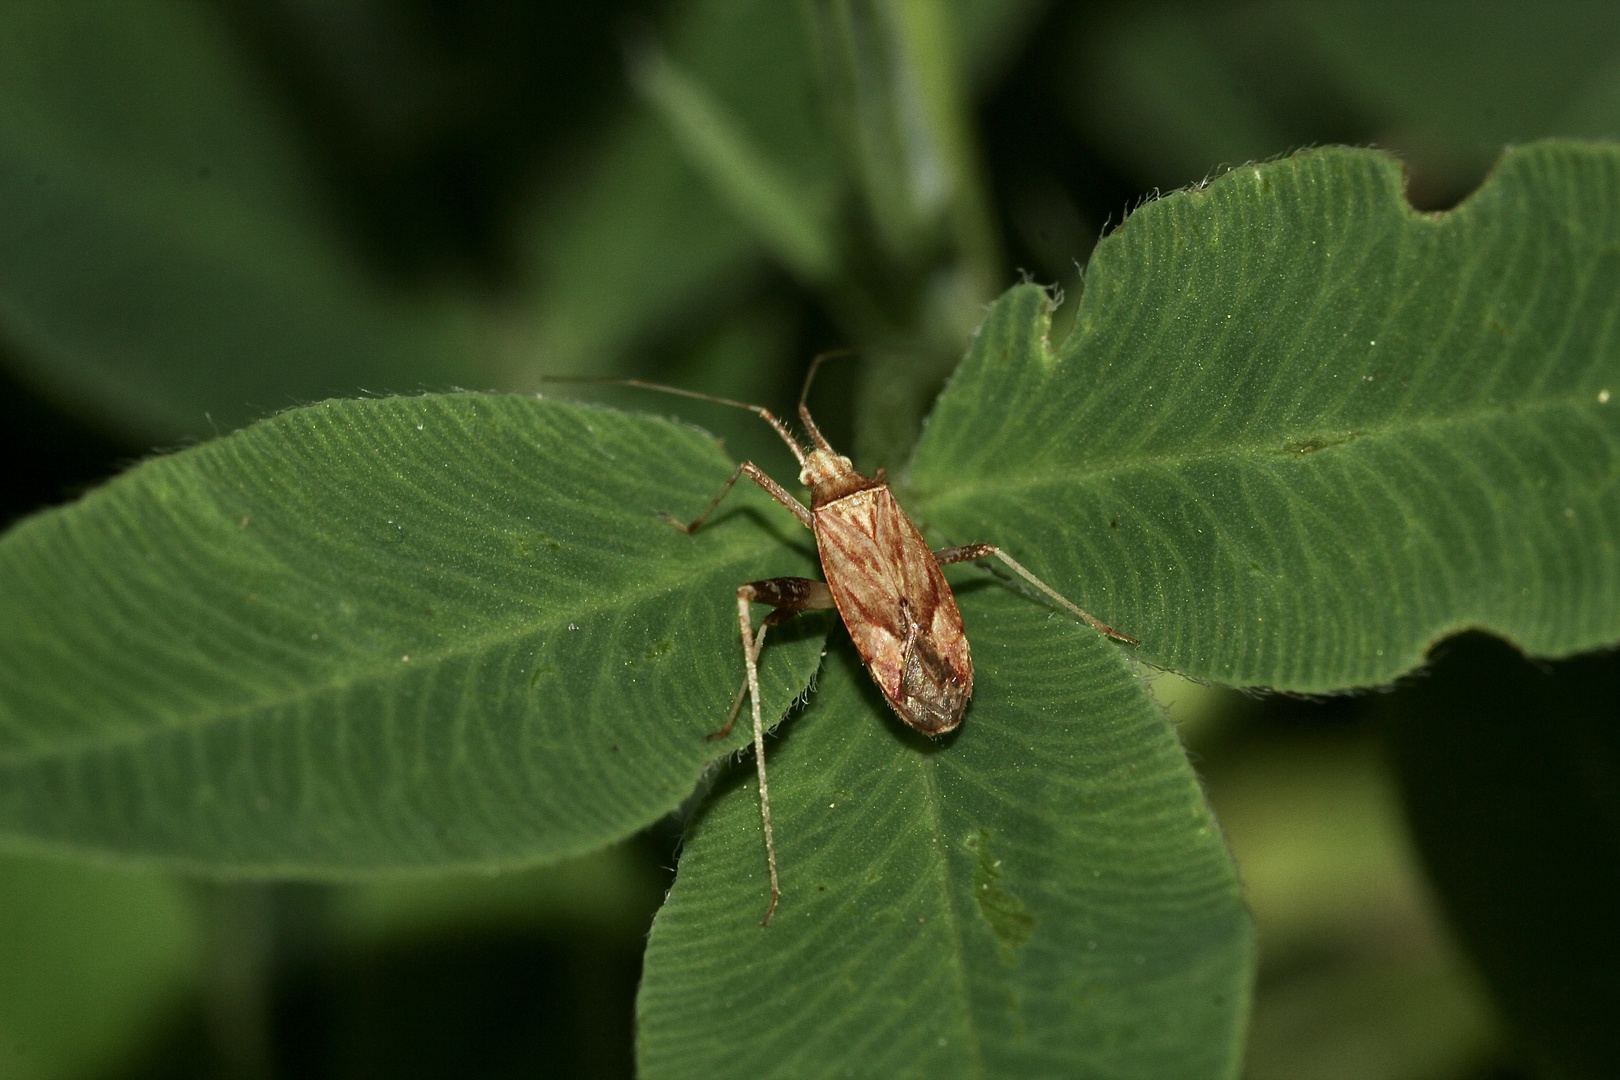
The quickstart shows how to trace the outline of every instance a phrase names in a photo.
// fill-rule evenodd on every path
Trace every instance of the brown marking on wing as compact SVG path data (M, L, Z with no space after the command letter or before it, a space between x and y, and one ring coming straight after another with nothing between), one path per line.
M972 690L972 665L959 611L941 569L919 532L885 487L873 487L816 508L813 515L821 562L835 603L867 668L890 704L905 722L932 735L956 728Z

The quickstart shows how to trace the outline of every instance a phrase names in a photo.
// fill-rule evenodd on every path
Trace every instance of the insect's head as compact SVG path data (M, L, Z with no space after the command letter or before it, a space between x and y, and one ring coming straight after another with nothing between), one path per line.
M804 457L799 479L801 484L814 488L849 476L855 473L851 459L826 448L817 448L809 451Z

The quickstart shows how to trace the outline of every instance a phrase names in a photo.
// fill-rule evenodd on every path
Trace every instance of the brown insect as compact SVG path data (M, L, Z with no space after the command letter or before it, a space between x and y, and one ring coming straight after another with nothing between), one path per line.
M732 728L744 697L749 698L771 897L761 925L767 925L781 897L769 805L757 663L767 628L799 613L836 607L868 672L901 720L927 735L937 737L958 728L972 693L973 667L961 617L942 566L994 557L1089 626L1118 641L1139 644L1074 605L995 545L975 544L932 551L890 491L883 468L866 478L832 448L813 421L805 400L819 364L839 353L828 353L814 358L796 410L814 446L807 451L776 416L763 407L635 380L606 380L751 410L772 426L800 463L800 482L811 489L811 506L807 508L749 460L742 462L706 508L688 524L661 515L688 534L695 533L742 475L754 481L814 533L825 581L791 576L744 583L736 593L746 676L723 727L707 738L724 738ZM757 601L773 608L755 632L749 606Z

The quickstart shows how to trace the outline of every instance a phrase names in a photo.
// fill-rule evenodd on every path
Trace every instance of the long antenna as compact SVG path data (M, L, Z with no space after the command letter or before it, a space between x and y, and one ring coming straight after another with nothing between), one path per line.
M838 358L855 354L857 350L853 348L840 348L818 354L811 362L802 388L797 411L807 431L818 448L829 453L836 453L822 434L812 418L807 406L807 398L813 381L822 363L829 359Z
M807 462L803 449L786 426L774 414L764 407L703 393L627 377L599 376L541 376L539 381L546 383L565 383L619 385L665 393L747 410L754 413L769 423L788 446L802 467ZM825 446L825 441L819 438L819 432L813 432L820 445Z

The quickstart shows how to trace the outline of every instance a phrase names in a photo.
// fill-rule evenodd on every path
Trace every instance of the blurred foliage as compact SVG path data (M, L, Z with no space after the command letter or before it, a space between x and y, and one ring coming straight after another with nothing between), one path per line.
M371 272L360 254L341 245L301 134L240 52L224 21L207 6L152 0L89 7L31 2L0 7L0 83L9 106L0 122L0 193L8 210L0 225L0 319L20 374L74 411L140 443L206 434L313 397L474 378L480 370L468 298L449 288L402 296Z
M1261 959L1247 1074L1250 1080L1413 1080L1479 1076L1502 1055L1503 1035L1484 988L1450 938L1406 834L1390 770L1361 719L1365 702L1353 698L1327 706L1232 697L1210 703L1214 729L1194 741L1215 810L1238 861L1259 932Z
M1497 990L1503 1011L1548 1076L1607 1076L1620 1056L1620 1035L1610 1023L1620 962L1620 938L1612 932L1612 914L1620 898L1620 734L1615 722L1620 653L1586 656L1551 665L1531 663L1499 640L1471 633L1440 646L1432 672L1382 709L1417 844L1428 862L1459 934Z
M20 0L0 10L0 354L6 522L93 484L155 446L201 438L322 395L470 387L532 390L541 372L632 373L779 407L791 404L808 355L853 340L881 355L828 371L814 401L840 446L855 438L854 400L927 401L975 307L1022 269L1073 289L1097 235L1145 197L1308 144L1370 141L1402 154L1417 206L1452 206L1477 184L1504 144L1549 135L1620 136L1620 35L1613 4L1590 2L953 2L956 85L978 122L965 137L993 215L970 289L920 289L962 252L960 225L897 261L849 186L868 184L811 122L809 24L775 5L629 0L594 7L484 0L262 0L82 5ZM1193 749L1245 877L1262 947L1249 1076L1507 1080L1532 1059L1550 1075L1609 1076L1616 1051L1602 1039L1616 1000L1606 927L1614 846L1606 720L1620 679L1599 660L1537 672L1493 644L1459 642L1436 670L1379 700L1418 843L1444 901L1436 906L1408 850L1383 755L1370 740L1368 699L1245 698L1164 677L1156 685ZM155 876L8 857L0 866L0 1076L41 1077L233 1075L629 1075L630 1016L644 930L674 856L669 829L635 845L519 877L337 887L247 886L210 895ZM649 46L696 83L774 169L827 210L834 250L860 255L866 280L900 295L906 342L932 338L931 355L885 360L886 330L755 232L735 198L626 75L625 47ZM749 417L681 409L780 476L784 454ZM1510 1030L1505 1035L1435 913L1444 907L1493 990ZM258 1002L268 1021L231 1028L228 1002ZM233 967L217 936L225 924L250 948ZM667 403L616 391L603 398L658 412ZM867 431L867 458L894 453ZM231 1029L262 1042L231 1050Z
M1069 111L1139 182L1170 190L1222 169L1324 142L1372 143L1400 153L1413 173L1413 199L1422 209L1451 205L1476 185L1504 145L1552 136L1615 138L1620 131L1620 11L1600 0L1572 0L1543 4L1502 0L1445 0L1415 4L1386 0L1275 0L1219 4L1172 2L1102 5L1075 21L1064 98Z
M200 969L202 944L185 887L165 876L15 856L0 857L0 1076L25 1080L104 1074L153 1042L154 1030L180 1011Z

